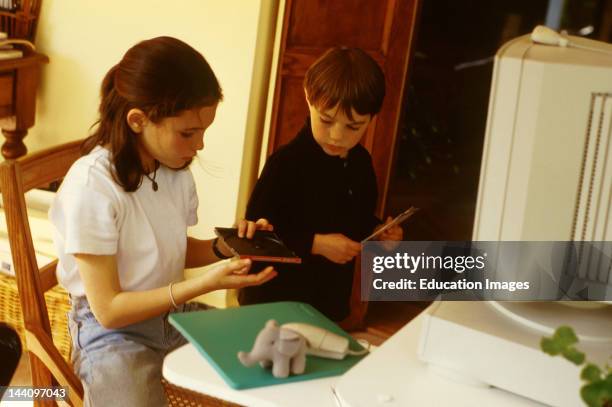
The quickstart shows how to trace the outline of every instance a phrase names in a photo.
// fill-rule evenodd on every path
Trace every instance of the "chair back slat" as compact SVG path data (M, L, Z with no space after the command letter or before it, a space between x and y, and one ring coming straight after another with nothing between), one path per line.
M16 161L7 161L0 165L0 182L11 251L24 321L26 329L30 326L41 326L44 331L50 334L51 330L44 297L38 294L43 293L29 225L24 193L20 175L20 165L17 159Z
M39 273L40 277L42 291L45 292L56 286L58 283L56 273L57 264L58 262L56 258L52 262L46 265L41 268Z
M51 329L44 293L57 285L56 271L57 260L39 269L37 263L29 222L24 193L36 187L47 187L51 182L61 181L70 167L80 156L80 146L83 141L79 140L13 160L8 160L0 164L0 184L13 262L26 333L28 349L32 347L34 354L29 356L32 376L32 385L38 387L51 386L54 382L52 377L62 385L76 386L77 393L71 401L75 405L82 405L83 390L78 380L67 363L55 349L49 350L53 345ZM61 372L60 378L56 372Z
M77 140L66 144L45 150L24 157L17 160L20 165L20 169L24 193L34 188L47 185L52 182L62 179L72 164L80 155L81 140Z

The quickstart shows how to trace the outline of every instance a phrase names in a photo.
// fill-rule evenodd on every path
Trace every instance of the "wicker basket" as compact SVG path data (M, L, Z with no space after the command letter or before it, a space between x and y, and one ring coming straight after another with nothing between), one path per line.
M13 0L10 9L0 10L0 31L6 32L9 38L25 39L33 42L35 38L38 19L42 0L25 0L17 1Z
M242 407L240 405L209 396L187 389L174 385L162 379L162 385L165 391L168 401L169 406L174 407Z
M68 329L68 322L67 314L70 309L68 293L62 287L57 286L45 293L46 302L52 331L53 340L55 344L64 358L68 361L70 360L71 345L71 341ZM25 341L23 321L21 307L15 278L4 274L0 273L0 320L7 323L17 330L22 342L24 349L27 349Z

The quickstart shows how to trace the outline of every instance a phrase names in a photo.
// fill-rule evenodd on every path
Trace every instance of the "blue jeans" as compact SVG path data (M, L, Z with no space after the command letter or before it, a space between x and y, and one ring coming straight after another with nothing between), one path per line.
M72 360L74 370L83 383L85 406L167 406L167 401L161 384L162 372L162 362L167 353L186 343L185 339L167 322L169 313L118 329L107 329L101 326L94 316L85 297L73 297L71 310L69 314L69 324L73 347ZM185 312L206 309L205 305L194 303L182 305L176 312Z

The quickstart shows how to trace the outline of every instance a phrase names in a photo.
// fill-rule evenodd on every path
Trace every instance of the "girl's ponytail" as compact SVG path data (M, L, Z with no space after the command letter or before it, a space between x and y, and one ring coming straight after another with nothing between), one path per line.
M105 96L110 94L114 90L115 84L115 79L116 73L119 68L119 64L116 64L108 71L104 78L102 82L101 89L101 97L104 101Z
M119 67L117 63L106 74L102 82L100 93L101 101L99 107L99 118L90 128L96 128L92 134L85 139L81 147L82 154L88 154L95 146L108 144L110 141L110 136L109 132L111 129L109 125L109 115L111 115L116 106L115 98L116 94L115 87L115 77Z

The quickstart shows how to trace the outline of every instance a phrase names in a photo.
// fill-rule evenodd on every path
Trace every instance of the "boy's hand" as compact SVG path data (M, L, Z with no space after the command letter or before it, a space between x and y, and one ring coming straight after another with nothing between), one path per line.
M378 240L383 241L401 241L403 238L403 230L400 225L395 225L382 232L378 239ZM378 227L382 227L391 222L394 219L389 215L385 223Z
M277 273L272 266L267 267L259 273L253 274L248 274L251 264L251 260L245 259L243 260L235 260L224 263L211 269L202 276L206 292L214 290L223 289L240 288L248 286L260 285L270 280L275 277Z
M238 222L236 226L238 230L238 237L242 238L246 236L248 239L252 238L256 230L263 230L272 231L274 226L270 224L268 220L264 218L260 218L255 222L243 219Z
M359 254L361 247L360 243L356 242L341 234L337 233L331 234L316 234L313 240L312 253L316 255L320 255L325 257L335 263L344 264L352 260L355 256Z

